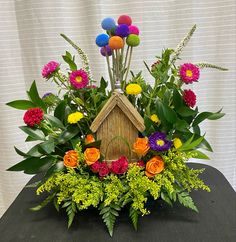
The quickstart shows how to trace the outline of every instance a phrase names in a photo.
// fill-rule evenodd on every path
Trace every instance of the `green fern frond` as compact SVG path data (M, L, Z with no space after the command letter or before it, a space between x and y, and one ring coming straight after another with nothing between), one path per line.
M182 205L195 211L196 212L198 212L198 210L194 203L192 198L190 197L188 192L182 192L177 194L178 200Z
M118 205L113 203L109 205L111 206L104 206L103 204L98 208L102 211L100 211L100 215L102 215L102 218L107 227L109 233L112 238L113 232L113 231L116 219L119 215L118 211L122 210L120 209L122 208Z
M222 67L212 64L208 63L201 62L203 63L197 63L196 66L197 66L201 69L206 68L211 68L216 69L222 71L226 71L229 69Z
M50 202L51 202L54 197L55 197L55 193L54 193L50 195L44 200L43 201L43 202L36 206L32 208L29 209L32 211L38 211L44 207Z
M131 219L135 230L137 231L138 227L138 218L140 213L138 212L140 211L138 211L131 206L130 205L129 216Z
M89 78L90 82L91 83L95 82L92 76L91 69L90 71L89 61L87 56L83 50L78 46L69 38L65 35L63 34L59 34L78 52L78 53L82 61L83 67L87 73Z
M62 208L66 208L66 212L68 217L68 228L70 228L70 226L71 226L75 216L76 212L77 212L76 203L72 201L68 201L64 203L62 207Z
M174 63L178 58L183 49L187 44L191 38L196 29L196 24L195 24L188 33L177 46L175 50L174 51L174 52L171 63L174 64Z

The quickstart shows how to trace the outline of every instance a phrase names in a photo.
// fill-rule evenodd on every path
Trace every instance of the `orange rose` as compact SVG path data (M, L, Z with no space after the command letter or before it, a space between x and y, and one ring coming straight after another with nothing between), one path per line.
M95 162L99 160L100 156L100 152L99 149L95 148L87 148L84 153L84 158L87 164L87 165L91 165L95 163Z
M74 168L78 166L78 161L79 157L78 153L74 150L71 150L67 152L66 153L63 159L64 161L64 165L67 167Z
M146 176L150 177L154 177L157 174L161 172L164 168L164 164L163 160L160 156L156 156L154 157L147 162L146 166L146 170L145 172Z
M94 136L91 134L87 134L89 135L86 135L85 139L85 143L86 145L91 143L95 142Z
M141 157L142 156L146 155L146 154L150 148L148 142L148 138L146 137L142 138L137 138L134 144L133 145L134 152L139 156Z

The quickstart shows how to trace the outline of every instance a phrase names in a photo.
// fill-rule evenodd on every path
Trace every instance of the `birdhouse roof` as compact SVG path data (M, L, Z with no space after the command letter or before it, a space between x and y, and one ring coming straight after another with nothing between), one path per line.
M117 106L118 106L132 123L137 129L138 131L143 132L145 129L144 121L140 114L130 102L125 95L121 94L117 92L114 92L97 116L93 122L90 127L91 131L95 133L103 122L109 115L112 110Z

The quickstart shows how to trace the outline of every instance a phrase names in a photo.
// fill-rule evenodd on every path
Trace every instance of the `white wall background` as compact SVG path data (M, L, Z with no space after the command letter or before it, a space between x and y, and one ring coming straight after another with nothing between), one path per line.
M198 28L194 36L182 55L183 62L197 62L204 61L228 67L229 72L221 72L214 70L203 70L199 83L194 85L194 89L197 94L200 111L217 111L221 106L228 115L219 121L205 121L203 128L207 133L207 138L211 143L215 151L211 156L212 160L205 163L215 167L223 173L235 189L236 187L236 168L235 164L236 152L235 141L236 101L235 97L236 91L235 85L236 81L235 64L236 54L236 0L183 0L179 1L153 0L142 1L138 0L102 0L97 1L81 0L0 0L0 135L0 214L1 216L15 198L30 177L21 173L5 172L7 168L20 161L20 157L15 154L13 147L15 145L19 148L25 150L29 147L24 142L25 136L17 127L23 124L22 119L23 112L12 109L3 104L13 99L22 99L26 97L25 92L35 78L41 94L53 90L53 85L42 80L40 73L42 66L50 60L61 60L61 55L67 50L74 52L58 34L63 32L77 42L88 54L94 75L98 80L101 75L107 77L105 62L94 42L96 35L101 32L100 21L105 17L110 16L116 18L122 14L129 14L133 19L134 24L138 25L141 31L141 44L135 51L132 66L133 71L145 70L142 59L151 65L164 46L174 48L195 22ZM143 71L148 81L151 81L147 71Z

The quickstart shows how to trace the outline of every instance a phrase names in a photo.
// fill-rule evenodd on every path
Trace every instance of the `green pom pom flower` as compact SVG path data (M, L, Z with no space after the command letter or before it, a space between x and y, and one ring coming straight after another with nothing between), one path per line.
M126 41L127 45L133 47L135 47L139 45L140 44L140 40L139 36L134 34L130 34L127 38Z

